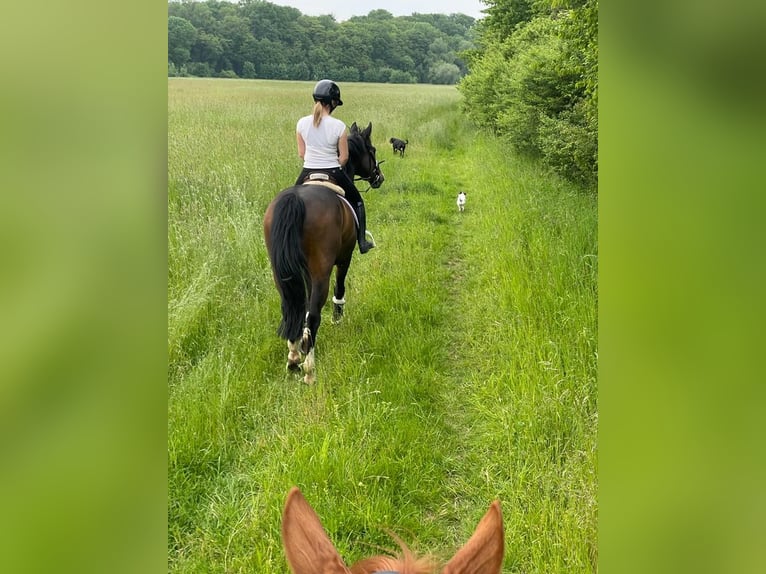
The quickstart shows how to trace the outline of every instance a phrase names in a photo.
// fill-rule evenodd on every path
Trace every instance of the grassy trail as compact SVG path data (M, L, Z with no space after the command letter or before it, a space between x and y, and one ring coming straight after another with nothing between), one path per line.
M297 170L282 159L294 154L292 137L263 142L263 133L290 134L292 119L305 111L305 86L293 82L174 82L169 93L169 572L287 572L279 536L280 513L288 487L299 484L348 562L394 546L384 529L398 533L415 551L447 555L466 539L492 499L501 498L506 525L506 572L595 571L596 410L595 349L596 200L569 189L505 153L501 143L476 133L458 113L454 91L436 87L404 87L361 85L348 88L346 122L369 117L387 181L380 189L367 192L368 222L379 247L363 257L355 254L348 280L346 318L335 326L326 307L317 345L318 384L309 388L284 371L286 347L275 335L280 306L262 243L260 220L277 181L289 182ZM394 157L385 140L392 134L410 139L405 158ZM276 110L250 105L261 96L273 106L275 92L285 109ZM467 211L459 215L454 200L460 188L468 192ZM250 137L250 125L271 122L259 137Z
M595 207L593 199L556 187L522 161L517 166L499 142L479 136L455 119L455 127L445 146L435 145L424 158L408 157L411 173L443 174L440 179L422 183L427 190L436 180L437 192L420 206L412 212L430 212L440 246L430 264L442 266L444 272L436 287L443 293L442 314L433 324L446 335L434 380L438 380L440 417L446 420L451 467L445 490L454 503L448 512L459 524L451 541L454 548L471 528L482 505L496 495L504 501L507 529L522 535L508 538L508 562L519 566L542 562L570 572L595 570L595 432L596 428L595 345ZM459 215L453 202L459 188L468 191L468 210Z

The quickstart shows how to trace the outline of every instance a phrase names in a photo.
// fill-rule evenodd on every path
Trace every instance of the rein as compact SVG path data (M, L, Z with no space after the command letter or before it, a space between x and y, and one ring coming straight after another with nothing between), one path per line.
M364 192L368 191L372 188L372 184L380 180L381 178L380 165L386 161L384 160L379 162L376 160L372 160L375 162L374 167L371 171L371 175L364 177L356 175L355 171L351 171L352 181L364 181L368 182L369 186ZM363 141L361 144L356 139L349 137L349 147L354 148L360 160L366 152L368 159L373 155L367 148ZM352 162L348 162L344 168L347 173L349 172L349 164ZM384 572L380 574L388 574Z
M373 179L378 179L379 177L380 170L379 166L387 160L383 160L375 163L375 174L367 177L363 177L354 175L353 181L365 181L370 184L365 192L369 191L372 187L372 183ZM385 572L375 573L378 574L392 574L386 570ZM393 574L399 574L394 572Z

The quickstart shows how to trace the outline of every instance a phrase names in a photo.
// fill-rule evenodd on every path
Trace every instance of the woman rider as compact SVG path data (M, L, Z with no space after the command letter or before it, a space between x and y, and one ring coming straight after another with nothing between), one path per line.
M375 246L366 239L366 214L362 198L352 181L343 169L349 157L347 131L344 122L331 116L336 107L343 105L340 95L340 90L336 83L330 80L323 79L316 84L313 91L314 106L313 113L298 120L296 130L298 153L303 161L303 168L295 184L300 185L311 172L322 172L326 174L345 191L345 196L355 210L359 224L357 234L360 253L364 254Z

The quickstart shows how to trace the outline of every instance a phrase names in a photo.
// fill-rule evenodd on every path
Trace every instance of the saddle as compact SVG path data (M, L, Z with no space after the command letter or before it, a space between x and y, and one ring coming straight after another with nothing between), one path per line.
M329 175L322 172L312 172L306 177L302 183L302 185L322 185L334 191L339 195L345 197L345 192L342 187L339 186L333 182Z

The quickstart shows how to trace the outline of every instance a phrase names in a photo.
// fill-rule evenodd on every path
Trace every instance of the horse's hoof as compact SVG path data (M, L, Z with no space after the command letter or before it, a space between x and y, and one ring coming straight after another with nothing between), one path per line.
M299 362L291 362L289 360L286 366L287 370L291 372L298 372L302 369Z
M313 385L316 381L316 377L315 373L311 373L305 375L303 380L305 384L309 385Z

